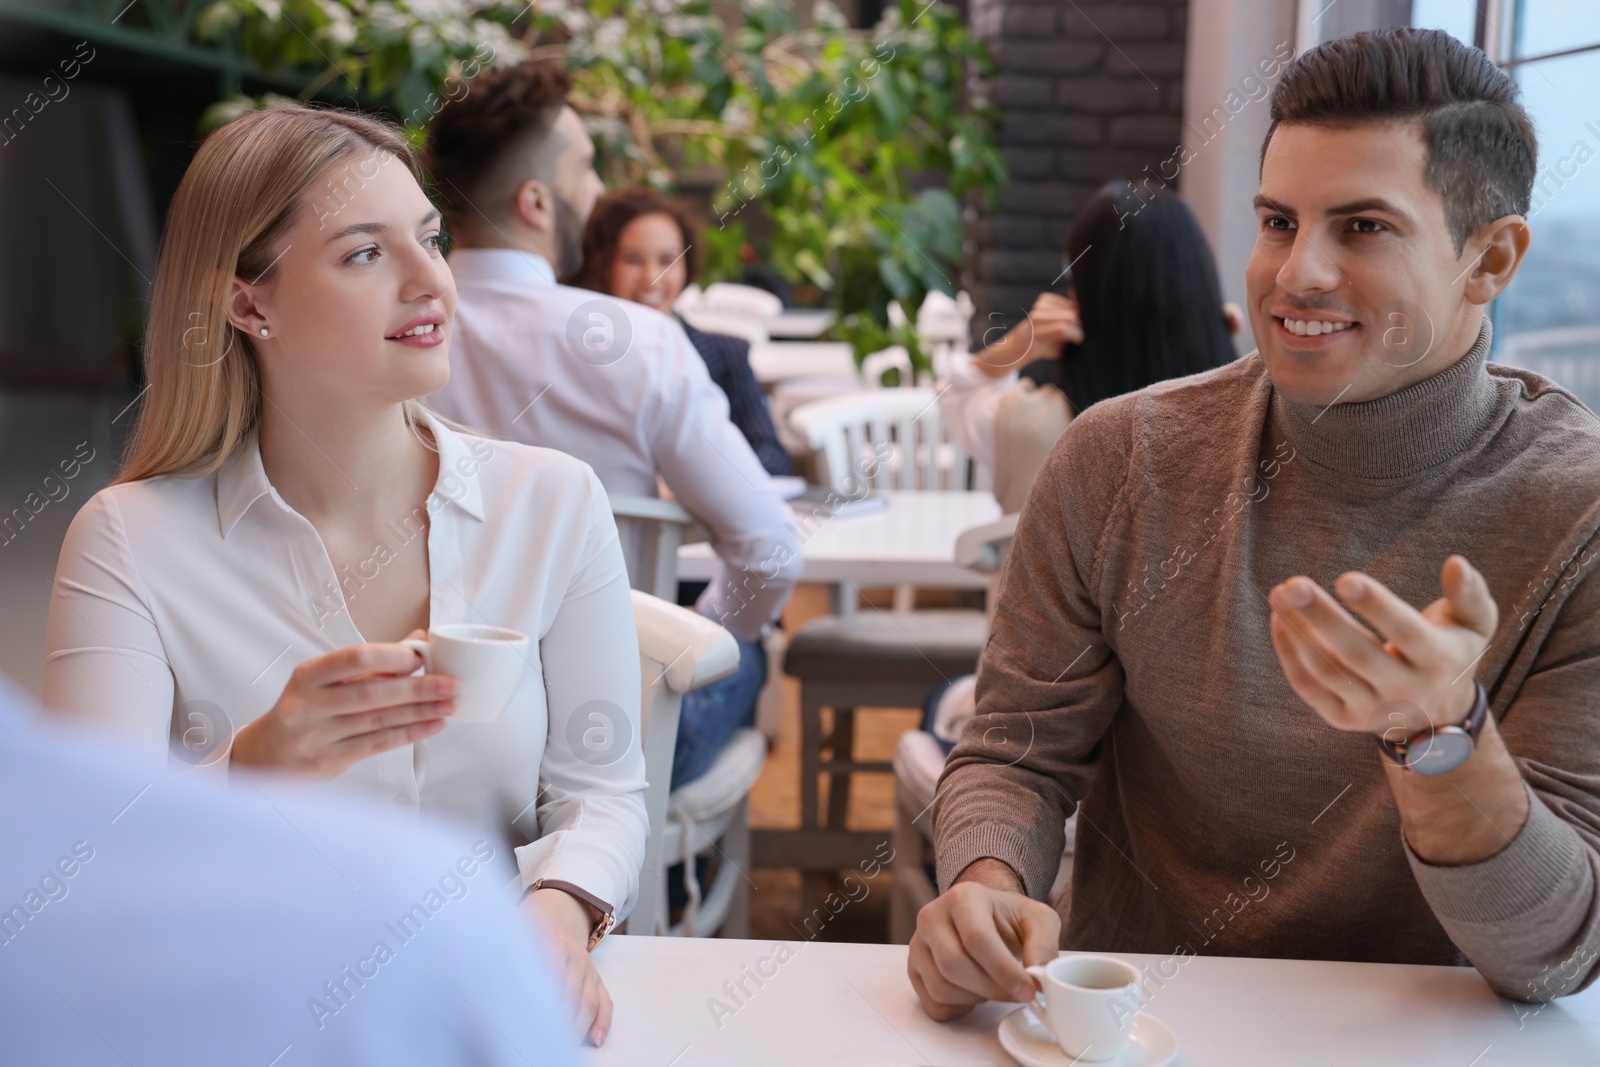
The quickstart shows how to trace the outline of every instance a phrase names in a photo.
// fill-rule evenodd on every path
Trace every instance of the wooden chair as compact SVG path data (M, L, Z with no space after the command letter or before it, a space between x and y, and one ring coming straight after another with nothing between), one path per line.
M803 868L803 904L814 898L819 884L816 872L847 866L870 854L884 835L848 831L845 822L852 777L858 773L889 773L892 763L856 759L853 740L857 707L920 707L929 693L947 679L974 672L986 630L983 612L962 609L910 610L914 590L896 589L896 611L854 611L855 588L842 587L837 614L812 621L791 636L784 668L801 686L801 829L787 838L784 862ZM937 403L932 389L880 389L823 400L797 410L792 419L817 453L824 483L845 497L858 497L873 489L922 490L982 488L987 474L942 433ZM821 799L822 778L829 782L825 811Z
M937 888L926 869L933 859L931 806L945 756L937 738L924 730L910 730L897 743L893 766L895 776L892 878L889 922L891 943L907 944L914 932L917 913L937 895ZM1014 537L1017 515L1012 513L995 522L967 530L958 540L955 558L963 565L991 576L987 619L992 621L1000 572ZM1049 898L1059 911L1065 911L1075 845L1075 817L1067 821L1067 842Z

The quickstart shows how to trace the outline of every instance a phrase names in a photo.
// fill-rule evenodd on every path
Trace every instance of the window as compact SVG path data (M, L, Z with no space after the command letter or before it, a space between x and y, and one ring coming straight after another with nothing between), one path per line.
M1600 409L1600 4L1592 0L1346 0L1327 7L1327 0L1301 0L1301 47L1360 29L1400 24L1442 29L1468 43L1477 44L1517 81L1539 137L1540 157L1529 219L1532 236L1530 250L1514 282L1491 310L1495 326L1495 359L1537 370L1572 389L1593 408Z

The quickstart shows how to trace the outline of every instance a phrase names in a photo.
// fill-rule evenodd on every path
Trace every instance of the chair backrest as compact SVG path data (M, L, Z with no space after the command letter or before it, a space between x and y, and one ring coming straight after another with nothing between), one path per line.
M666 916L660 913L665 874L669 861L664 848L669 787L683 694L732 674L739 667L739 648L731 634L699 613L635 590L633 602L640 653L641 681L642 739L648 783L645 800L650 830L638 897L625 932L652 935L665 926Z
M707 310L703 302L682 313L684 320L702 332L736 337L746 341L753 346L767 343L769 339L766 328L762 320L743 317Z
M780 315L783 309L783 302L778 296L761 288L735 283L719 282L706 287L697 304L696 309L707 313L749 320L758 323L764 323Z
M702 296L702 291L698 283L690 282L680 293L673 303L672 310L681 315L691 310L698 305Z
M861 391L811 402L792 410L788 420L819 458L818 481L842 495L853 498L869 490L960 490L989 488L989 473L944 433L934 390L925 388L894 388Z
M928 292L917 314L915 330L923 351L928 357L936 379L941 379L949 375L956 360L969 349L970 341L970 322L974 306L969 295L962 290L955 299L936 289Z
M1555 381L1567 389L1592 410L1600 412L1600 327L1582 326L1525 332L1506 336L1501 339L1496 359L1503 364L1531 370Z
M913 365L909 351L904 346L896 345L863 357L860 367L860 375L866 388L871 389L883 388L882 376L890 369L897 369L899 373L898 386L908 386L913 384Z
M609 498L629 570L631 588L673 603L677 598L677 550L687 539L696 519L676 502L651 497L613 495Z
M963 291L959 300L937 290L929 290L917 313L915 330L923 343L952 342L966 343L973 307L970 297Z
M970 528L959 535L955 546L955 559L958 564L991 576L986 601L986 618L992 626L998 596L999 576L1011 549L1019 514L1011 513L994 522Z

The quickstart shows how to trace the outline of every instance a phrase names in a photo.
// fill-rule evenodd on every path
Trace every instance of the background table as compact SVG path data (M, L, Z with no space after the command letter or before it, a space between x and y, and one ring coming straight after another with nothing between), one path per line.
M957 1023L935 1024L922 1013L906 978L906 947L790 941L791 958L777 964L773 942L623 937L607 938L594 957L615 1003L614 1026L604 1048L586 1053L595 1067L699 1067L713 1064L805 1067L902 1064L962 1066L1014 1064L994 1036L999 1021L1013 1005L985 1005ZM1494 996L1473 969L1250 959L1192 957L1164 968L1173 978L1148 989L1147 1008L1178 1035L1182 1067L1374 1067L1379 1064L1412 1067L1569 1067L1600 1062L1600 988L1543 1006L1514 1004ZM1158 974L1165 957L1117 954ZM748 996L724 987L743 979ZM713 998L731 1010L713 1014Z
M775 318L764 323L769 336L775 339L784 338L812 338L826 330L837 318L837 313L829 309L799 309L791 308L785 310Z
M990 491L949 491L927 492L890 491L886 508L865 514L796 520L802 539L803 581L878 587L906 584L938 588L987 589L988 577L954 562L955 541L964 530L999 519L1000 507ZM716 561L708 542L685 545L679 551L679 579L702 581L712 579Z
M857 377L858 373L853 346L843 342L790 341L770 341L752 345L749 356L751 368L758 381L764 384L795 378L818 377Z

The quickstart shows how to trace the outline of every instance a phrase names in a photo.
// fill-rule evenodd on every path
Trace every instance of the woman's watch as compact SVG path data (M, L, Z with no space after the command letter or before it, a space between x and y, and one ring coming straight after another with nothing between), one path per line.
M1467 717L1460 725L1430 727L1400 742L1392 742L1384 735L1375 736L1380 748L1387 757L1404 769L1426 776L1440 775L1455 770L1468 760L1476 750L1477 740L1487 718L1488 704L1486 692L1481 682L1475 682L1475 701Z
M600 913L600 917L590 932L586 949L591 952L612 929L616 923L615 909L591 893L572 883L560 880L540 878L528 887L527 896L543 888L556 889L565 892L593 908Z

